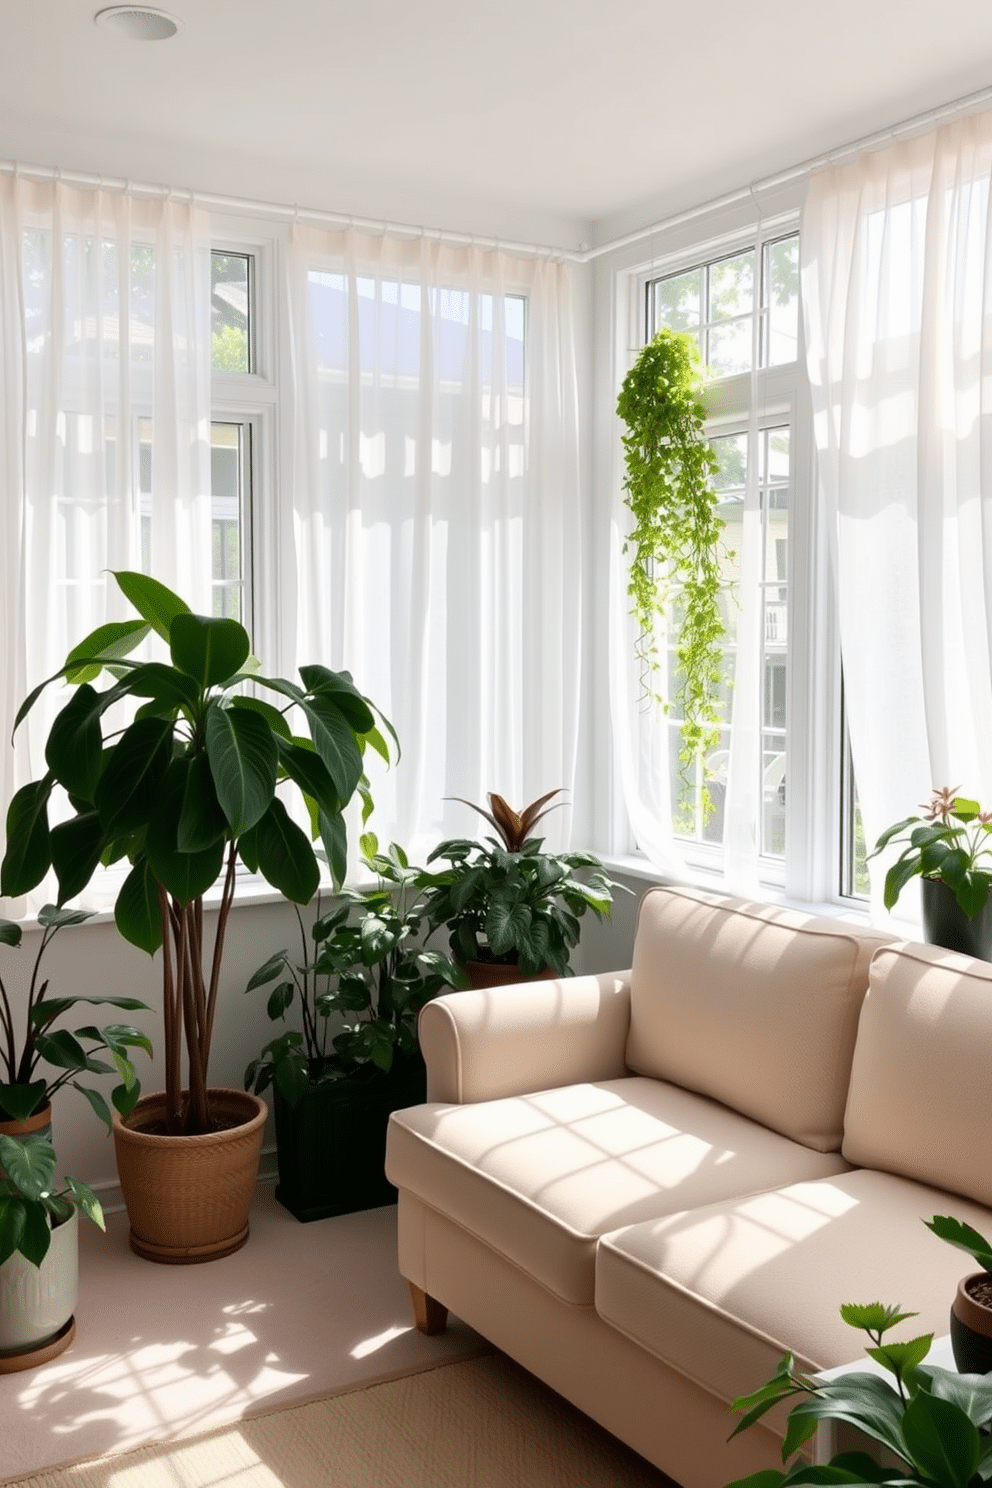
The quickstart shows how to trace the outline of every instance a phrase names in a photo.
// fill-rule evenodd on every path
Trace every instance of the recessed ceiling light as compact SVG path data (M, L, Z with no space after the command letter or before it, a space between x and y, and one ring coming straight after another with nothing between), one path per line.
M143 41L160 41L174 37L182 27L182 21L166 12L154 8L120 5L100 10L94 17L96 24L118 35L129 39Z

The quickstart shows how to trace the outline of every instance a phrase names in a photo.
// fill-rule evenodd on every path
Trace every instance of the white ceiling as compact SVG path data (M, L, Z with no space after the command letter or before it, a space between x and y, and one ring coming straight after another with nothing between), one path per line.
M178 37L163 43L128 42L93 25L100 0L0 0L0 158L509 237L523 230L572 245L702 201L992 83L992 8L987 0L752 0L712 0L698 7L673 0L213 0L164 0L185 25Z

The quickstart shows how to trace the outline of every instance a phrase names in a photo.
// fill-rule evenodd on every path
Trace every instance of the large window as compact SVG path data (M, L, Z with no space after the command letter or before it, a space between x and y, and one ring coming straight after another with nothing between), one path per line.
M755 736L749 755L756 847L767 877L781 877L787 849L787 811L790 746L790 694L791 530L796 491L794 448L798 334L798 236L794 232L645 281L645 330L649 338L662 326L695 332L708 372L705 397L710 414L708 429L719 466L714 481L724 522L722 611L725 620L723 718L719 743L697 769L689 795L680 784L681 718L675 701L664 715L674 830L689 851L708 861L718 860L727 829L727 790L734 733L746 713ZM668 633L668 697L678 698L674 637ZM642 714L642 730L661 727L657 709ZM738 695L741 685L754 690L745 708ZM678 595L670 606L677 617Z

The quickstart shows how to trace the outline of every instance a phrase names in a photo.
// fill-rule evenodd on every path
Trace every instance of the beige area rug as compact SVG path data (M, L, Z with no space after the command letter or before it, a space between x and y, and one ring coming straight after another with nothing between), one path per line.
M399 1379L272 1412L197 1437L22 1479L20 1488L667 1488L676 1485L500 1354L492 1353Z
M110 1215L106 1236L90 1225L81 1225L80 1284L76 1339L70 1349L45 1367L0 1377L0 1482L21 1479L58 1465L125 1452L142 1445L199 1433L262 1412L474 1356L487 1347L477 1334L455 1319L444 1337L427 1338L414 1330L407 1287L396 1269L396 1209L389 1207L302 1225L276 1203L271 1185L261 1185L253 1206L249 1243L233 1257L191 1267L158 1265L135 1257L128 1248L126 1215Z

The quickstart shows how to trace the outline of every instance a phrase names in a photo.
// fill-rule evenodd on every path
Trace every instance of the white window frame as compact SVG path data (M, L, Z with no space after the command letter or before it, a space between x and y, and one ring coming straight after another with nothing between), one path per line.
M841 891L842 733L839 647L826 534L821 531L816 488L812 428L801 315L797 361L721 379L706 390L707 430L715 435L749 430L751 387L757 390L756 428L788 422L791 429L791 474L788 578L789 624L787 695L788 785L786 801L786 859L759 859L761 884L786 899L806 903L853 906L857 901L844 898ZM672 251L660 253L655 242L651 260L616 272L616 388L646 338L650 282L753 248L759 257L764 244L800 230L798 209L723 233L696 235L684 224L670 236L682 239ZM722 874L722 848L678 839L689 867L718 881Z

